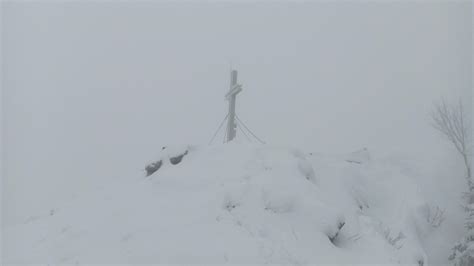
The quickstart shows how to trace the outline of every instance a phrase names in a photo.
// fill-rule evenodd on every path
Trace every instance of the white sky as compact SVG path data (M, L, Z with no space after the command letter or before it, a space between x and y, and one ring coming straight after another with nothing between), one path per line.
M446 146L429 125L428 114L433 102L443 96L454 100L460 96L471 102L472 75L471 2L394 2L386 3L337 1L332 3L190 3L78 2L74 3L20 2L2 2L3 101L4 151L4 203L7 222L39 207L52 206L55 200L76 193L100 180L140 174L141 167L163 146L175 143L207 144L226 111L225 92L228 88L230 62L239 72L239 81L245 89L237 98L237 113L257 134L271 144L298 147L309 152L346 152L366 147L375 152L399 151L429 157L443 152Z

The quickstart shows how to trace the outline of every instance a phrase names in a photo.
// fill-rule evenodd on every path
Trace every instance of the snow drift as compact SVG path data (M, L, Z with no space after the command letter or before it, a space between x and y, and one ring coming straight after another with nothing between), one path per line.
M344 264L397 264L428 265L420 239L434 227L427 218L427 204L421 199L413 181L401 171L390 169L381 162L372 162L366 150L344 156L331 156L305 153L291 149L233 143L210 147L166 148L158 160L162 160L159 170L146 177L134 178L116 183L41 215L32 217L23 223L6 228L4 238L4 261L8 263L51 263L70 264L103 263L139 264L144 263L180 263L223 264L227 263L278 264L290 265L335 263ZM164 159L187 153L177 164Z

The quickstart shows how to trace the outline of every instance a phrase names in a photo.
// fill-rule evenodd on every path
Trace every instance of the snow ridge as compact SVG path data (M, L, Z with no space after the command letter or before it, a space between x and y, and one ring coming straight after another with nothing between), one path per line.
M184 147L166 148L159 160L185 154L178 163L162 163L159 170L147 176L111 185L73 202L51 214L26 221L5 230L5 261L13 263L46 263L69 264L106 263L135 264L139 263L232 264L274 264L295 265L336 263L343 264L390 264L427 265L427 259L420 240L430 227L426 219L427 205L419 196L416 184L402 171L397 171L371 159L367 150L341 157L305 153L297 150L258 145L231 143L209 147Z

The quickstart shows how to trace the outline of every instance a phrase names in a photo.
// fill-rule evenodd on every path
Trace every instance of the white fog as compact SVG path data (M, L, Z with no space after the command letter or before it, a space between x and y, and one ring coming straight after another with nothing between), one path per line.
M1 1L2 159L2 262L8 266L21 263L58 265L67 264L265 264L306 265L335 264L474 265L474 239L462 252L454 250L456 243L474 231L465 226L469 211L463 209L463 193L469 191L463 158L453 144L433 125L431 111L443 100L452 107L462 103L466 124L472 122L472 1L237 1L12 1ZM225 126L209 146L209 142L229 108L226 98L231 70L236 70L242 90L236 97L236 114L266 144L261 144L240 126L235 140L223 144ZM145 173L146 164L162 160L163 166L148 177ZM168 158L186 153L177 165L169 164ZM472 151L472 128L465 137Z

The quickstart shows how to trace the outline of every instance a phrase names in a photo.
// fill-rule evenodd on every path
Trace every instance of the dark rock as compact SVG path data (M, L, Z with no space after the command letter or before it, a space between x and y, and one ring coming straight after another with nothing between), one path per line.
M181 162L184 156L188 154L188 153L187 149L183 154L173 157L170 158L170 163L174 165L175 165Z
M154 162L150 164L145 167L146 175L147 176L149 176L156 172L162 165L162 160L161 160Z

